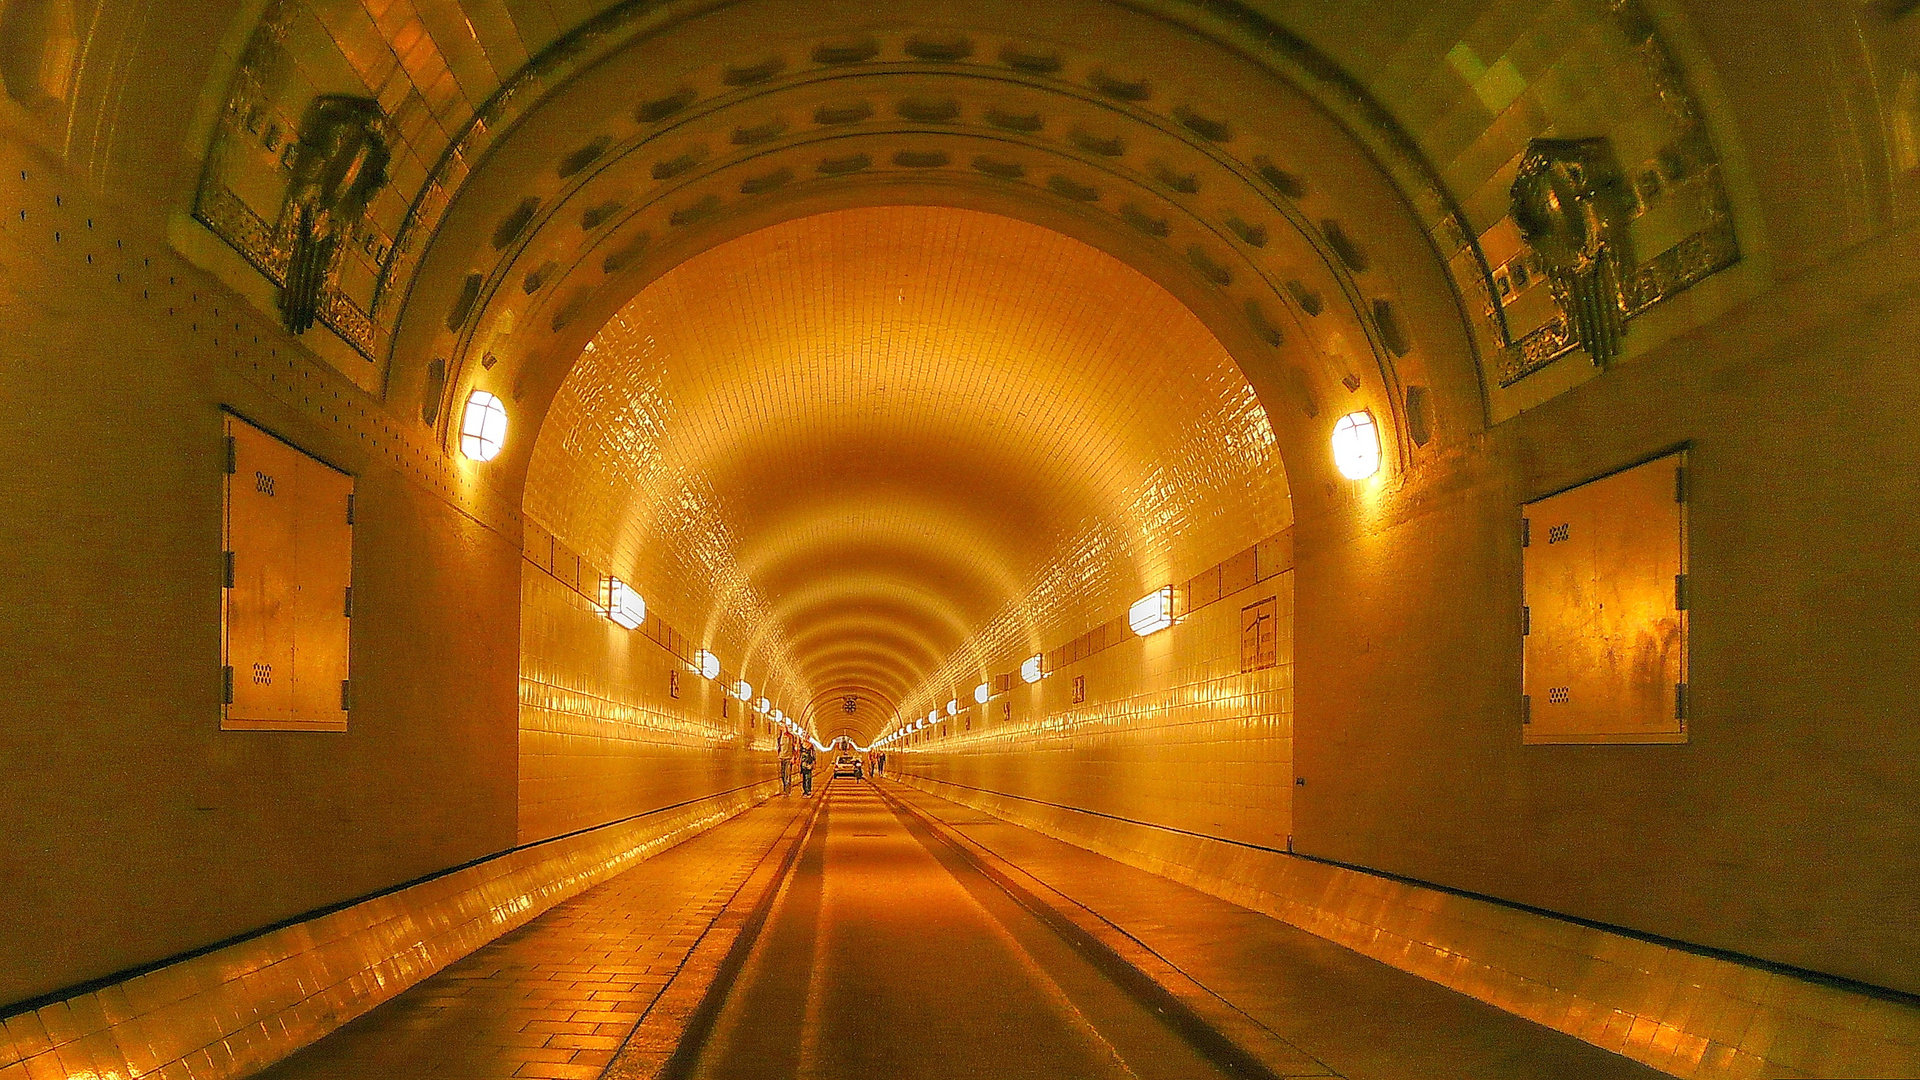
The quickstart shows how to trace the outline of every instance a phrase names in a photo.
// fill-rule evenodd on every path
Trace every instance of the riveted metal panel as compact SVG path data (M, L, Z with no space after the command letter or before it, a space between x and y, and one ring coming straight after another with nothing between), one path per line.
M232 670L231 700L223 707L223 729L344 731L347 723L352 527L349 516L354 479L234 416L225 419L234 465L226 478L224 538L234 572L223 600L223 663Z
M1679 452L1531 503L1524 508L1530 540L1522 552L1525 595L1525 699L1531 704L1522 726L1526 743L1667 743L1687 741L1685 706L1687 619L1676 584L1686 573L1686 506L1680 481L1686 456Z

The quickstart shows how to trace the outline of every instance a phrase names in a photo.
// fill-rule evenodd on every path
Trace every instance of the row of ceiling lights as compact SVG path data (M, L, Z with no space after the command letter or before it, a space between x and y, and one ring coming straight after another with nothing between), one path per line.
M1132 604L1129 610L1129 624L1136 635L1144 637L1171 627L1175 621L1173 614L1173 587L1169 585L1156 590ZM878 741L875 746L886 745L908 734L918 731L939 720L940 709L929 710L927 717L894 731ZM1029 684L1036 683L1047 676L1043 654L1034 654L1022 662L1020 672L1022 680ZM989 702L993 695L990 683L982 682L975 687L972 695L975 703L983 705ZM956 697L945 704L945 714L950 717L958 714L959 704Z
M1363 410L1345 415L1337 421L1330 440L1337 469L1350 480L1366 479L1377 473L1382 462L1378 426L1368 411ZM498 397L484 390L474 390L469 396L463 416L461 439L462 453L476 461L490 461L502 451L507 429L507 413ZM1136 634L1143 637L1172 626L1172 586L1165 586L1136 601L1129 609L1129 624ZM645 601L616 576L608 578L606 617L627 629L636 629L645 621ZM750 683L742 679L731 688L731 692L798 736L801 729L763 697L754 700ZM694 671L709 680L718 678L720 661L709 651L699 650L691 664ZM940 713L936 708L925 717L882 738L875 746L883 746L938 721ZM1024 660L1019 671L1024 682L1032 684L1045 677L1042 655L1036 654ZM991 685L983 682L974 688L974 702L985 705L992 697ZM946 715L958 715L958 698L946 702Z
M646 602L631 586L616 576L608 576L603 586L601 611L609 620L627 630L637 630L644 624L646 617ZM755 697L753 685L741 678L726 689L729 694L788 730L796 737L805 737L800 727L764 696ZM718 656L706 649L696 651L688 666L699 676L710 681L718 679L723 667Z
M1381 450L1377 425L1369 411L1362 410L1342 417L1336 424L1331 441L1336 465L1344 476L1354 480L1368 479L1377 473L1381 462ZM1129 607L1129 626L1137 636L1145 637L1174 626L1173 586L1167 584L1136 601ZM933 709L924 718L916 720L882 737L875 746L883 746L939 722L941 710ZM1023 661L1020 670L1022 680L1029 684L1037 682L1046 676L1042 654L1036 654ZM993 696L990 684L983 682L974 687L973 698L977 704L986 704ZM960 706L956 697L947 701L944 712L949 717L957 715Z

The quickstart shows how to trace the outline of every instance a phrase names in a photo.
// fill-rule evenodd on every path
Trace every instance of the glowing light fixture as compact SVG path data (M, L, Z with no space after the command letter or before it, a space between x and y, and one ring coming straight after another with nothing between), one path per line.
M768 712L771 708L771 704L768 699L763 696L755 700L754 704L755 710L764 713Z
M1129 612L1129 624L1135 634L1144 637L1173 626L1173 586L1165 586L1132 603Z
M695 653L692 663L692 668L704 678L711 680L716 679L721 669L721 662L717 656L706 650L700 650Z
M1020 669L1021 679L1030 684L1040 681L1045 675L1042 665L1043 659L1041 654L1035 654L1023 662Z
M604 612L611 621L629 630L637 629L645 623L646 607L644 600L628 585L619 578L610 576L606 579L604 587Z
M936 723L938 720L938 710L930 710L926 719L926 723Z
M952 716L957 715L958 709L957 699L951 699L946 703L945 710L947 715Z
M990 699L991 691L989 684L984 682L976 686L973 693L974 701L979 704L985 704Z
M502 451L507 430L507 416L504 406L496 396L486 391L476 390L470 394L465 407L462 424L461 450L468 457L482 462L492 460Z
M1353 480L1367 479L1379 471L1381 460L1381 448L1378 428L1370 413L1364 410L1346 415L1338 420L1332 433L1332 447L1336 465L1343 476Z
M782 710L774 709L770 717L777 723L786 724L787 718Z
M743 679L735 683L732 688L733 695L744 702L751 700L753 693L753 687L749 682Z

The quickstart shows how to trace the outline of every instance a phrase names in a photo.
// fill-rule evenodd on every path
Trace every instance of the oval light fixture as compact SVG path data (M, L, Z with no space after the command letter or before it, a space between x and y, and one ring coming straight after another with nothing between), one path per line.
M1129 611L1129 624L1135 634L1144 637L1170 627L1175 622L1172 614L1173 600L1173 590L1171 585L1158 589L1133 603Z
M753 693L753 686L747 681L743 679L736 682L732 688L733 695L744 702L751 700Z
M763 696L755 700L754 704L755 710L764 713L769 711L771 707L769 700Z
M1040 681L1045 675L1042 665L1044 660L1040 654L1035 654L1022 663L1020 671L1022 679L1029 684Z
M604 612L609 620L628 630L638 629L646 620L646 606L644 600L632 588L619 578L610 576L606 579Z
M957 715L958 709L957 699L951 699L946 703L945 710L947 715L952 716Z
M507 413L502 402L495 395L483 390L474 390L468 398L463 415L461 434L461 448L466 457L483 462L493 460L503 449L508 423Z
M716 679L721 669L720 659L714 654L704 649L696 652L691 665L694 671L709 680Z
M1366 479L1376 474L1381 466L1381 447L1378 427L1369 411L1363 410L1345 415L1338 420L1332 433L1331 442L1336 466L1343 476L1352 480Z
M974 691L974 699L977 704L985 704L990 699L991 693L990 685L984 682L977 685Z

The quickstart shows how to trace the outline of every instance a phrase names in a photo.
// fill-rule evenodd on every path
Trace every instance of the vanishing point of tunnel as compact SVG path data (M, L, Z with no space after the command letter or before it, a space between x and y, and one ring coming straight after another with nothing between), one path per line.
M1920 6L1873 0L0 0L0 702L0 1080L792 1080L1920 1078L1920 659L1911 631L1920 607Z

